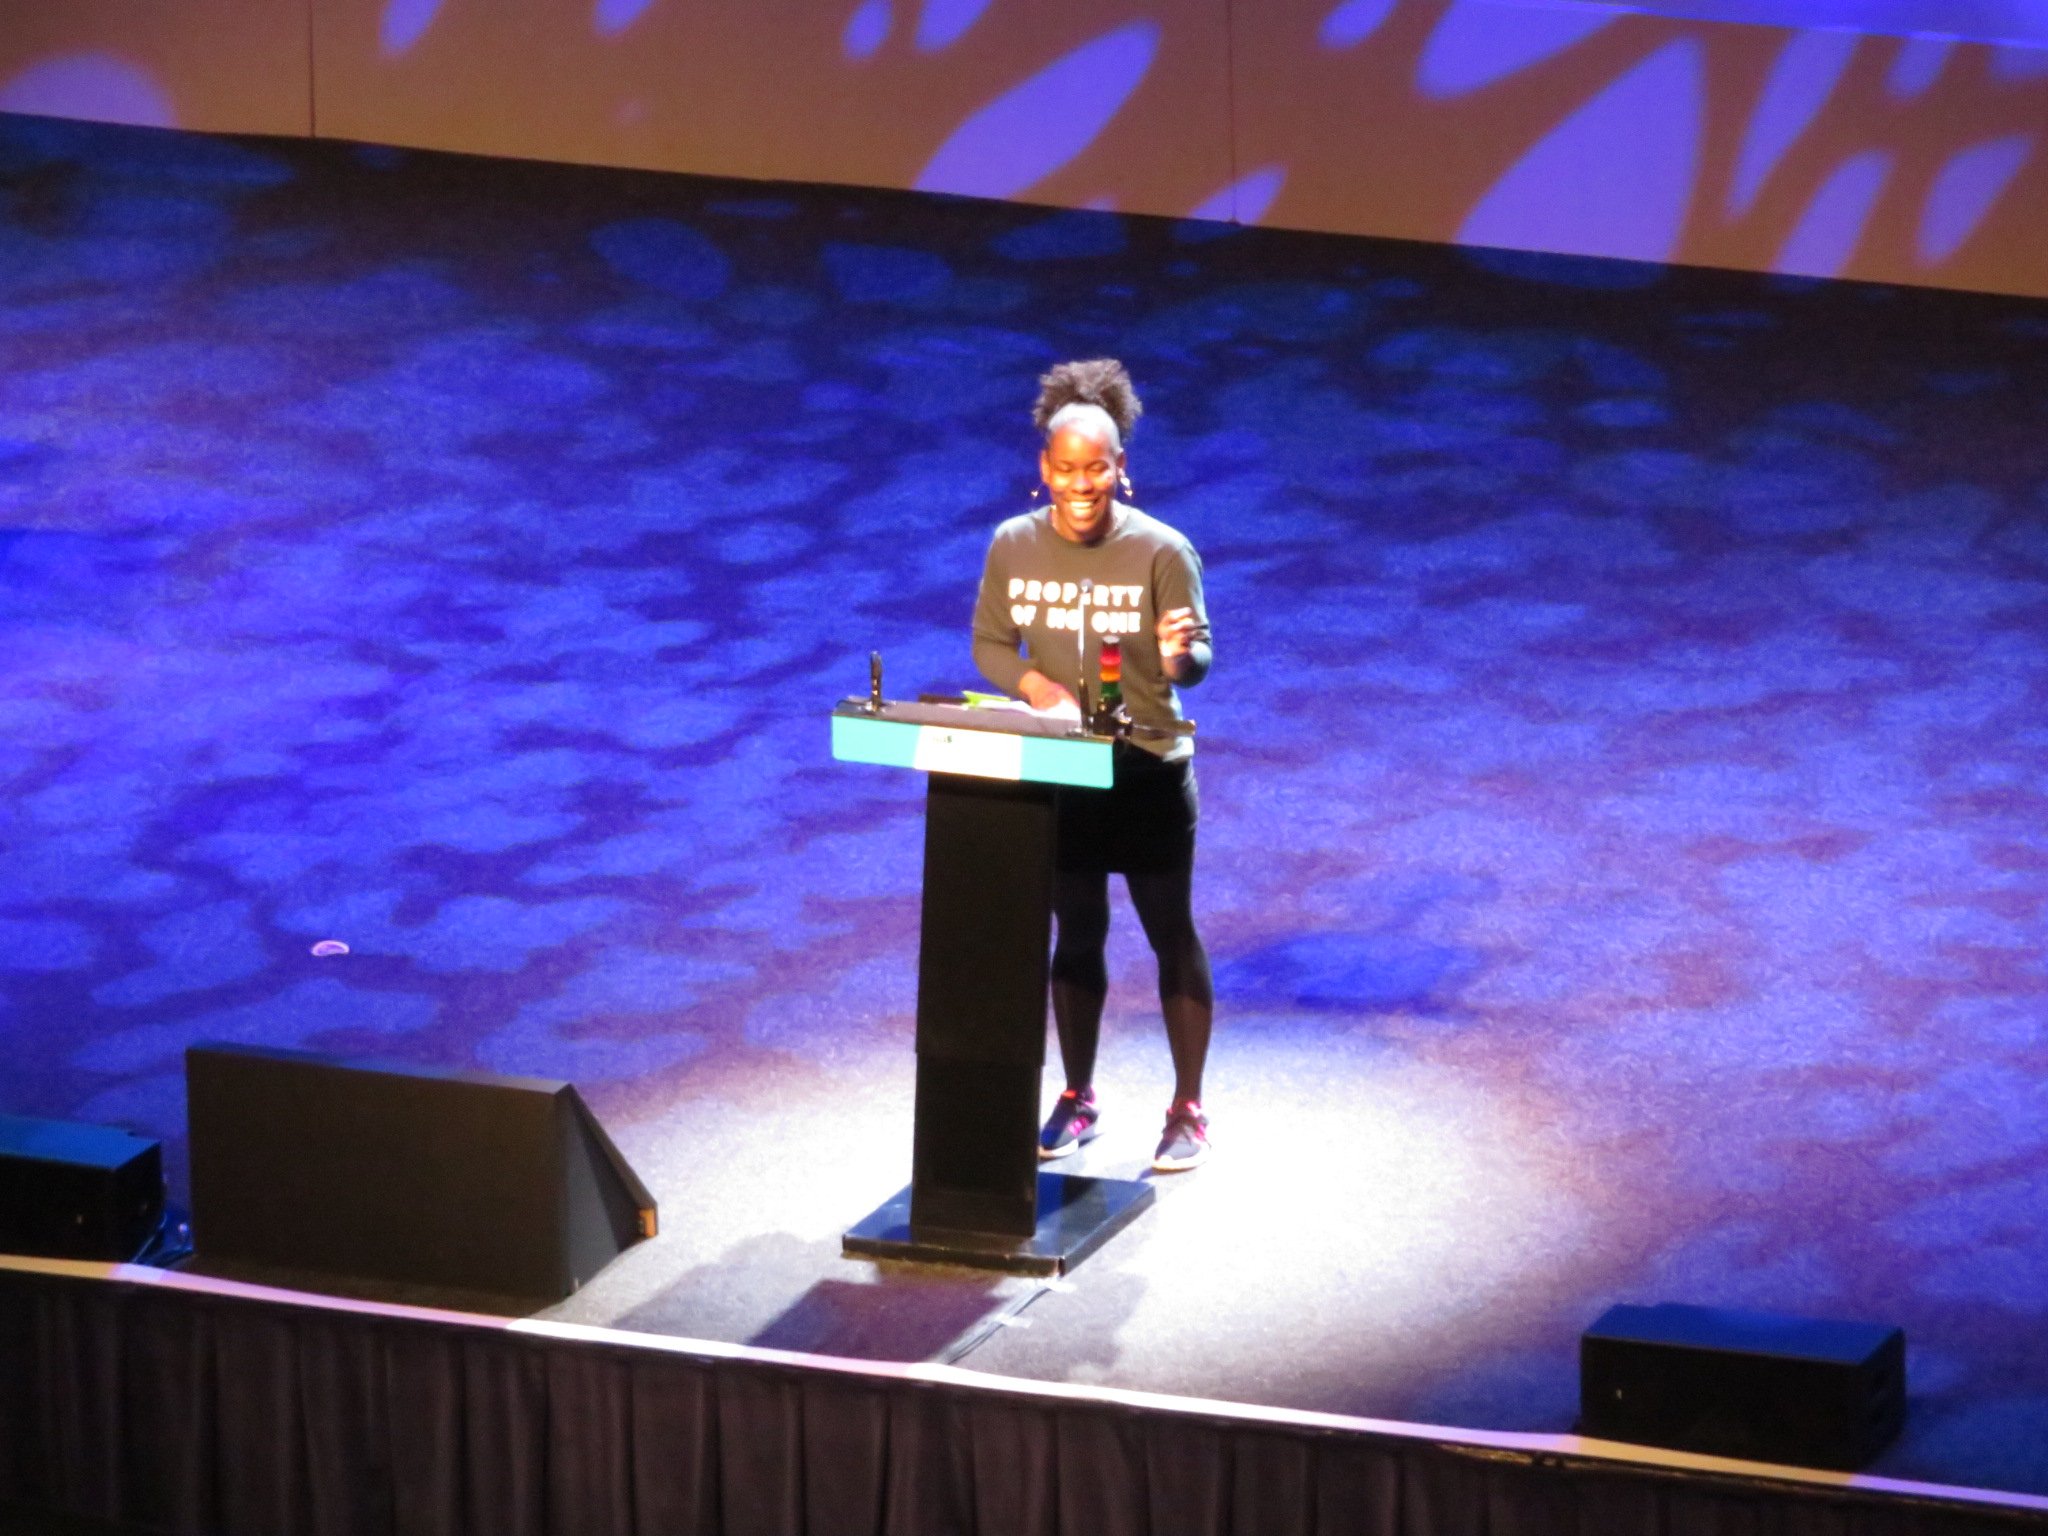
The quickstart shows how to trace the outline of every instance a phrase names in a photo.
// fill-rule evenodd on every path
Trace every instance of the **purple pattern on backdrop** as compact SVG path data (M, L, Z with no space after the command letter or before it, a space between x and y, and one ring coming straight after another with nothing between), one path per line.
M916 189L997 198L1019 196L1085 151L1116 116L1150 69L1160 43L1160 29L1153 23L1138 21L1085 44L974 112L946 140L915 180Z
M1938 35L1989 41L2018 41L2048 37L2048 9L2037 0L1630 0L1629 8L1660 15L1766 26L1846 28L1897 36Z
M892 0L863 0L850 15L842 34L842 49L846 57L856 60L871 58L885 42L893 23Z
M2048 47L2037 45L2005 45L1992 49L1991 72L1994 79L2005 83L2022 83L2048 77Z
M1682 40L1669 44L1614 81L1529 150L1480 200L1457 233L1461 243L1542 249L1596 248L1601 255L1644 261L1667 260L1678 244L1692 199L1700 152L1703 110L1703 63L1698 43Z
M1775 271L1830 278L1841 273L1851 259L1890 170L1893 156L1883 151L1866 151L1842 163L1817 191L1775 259Z
M1319 30L1319 42L1324 49L1339 50L1356 46L1372 35L1394 11L1400 0L1341 0L1324 18Z
M105 122L154 127L174 127L178 119L166 89L140 66L111 54L95 52L60 56L28 65L0 87L0 112L84 117Z
M961 39L988 9L992 0L924 0L915 35L915 47L919 52L928 53L942 51Z
M1286 180L1285 167L1269 166L1253 171L1206 199L1190 212L1189 218L1231 221L1246 224L1258 224L1277 197Z
M1750 118L1729 189L1727 212L1738 217L1751 208L1773 169L1823 109L1863 39L1847 31L1814 31L1795 34L1779 53Z
M1947 64L1955 45L1953 39L1917 37L1902 41L1887 77L1887 92L1895 100L1907 100L1919 96L1932 87Z
M402 56L418 44L437 17L444 0L386 0L379 27L379 43L382 54L388 58Z
M1543 62L1609 26L1620 13L1593 6L1582 9L1532 7L1486 0L1453 0L1425 45L1417 63L1416 82L1423 96L1442 99L1473 91Z
M2020 134L1981 143L1960 152L1940 169L1928 194L1916 238L1916 254L1923 264L1932 265L1948 260L1967 242L2031 157L2037 142L2035 135Z
M1728 145L1701 143L1700 85L1684 79L1673 102L1643 101L1645 134L1632 134L1615 105L1636 75L1607 82L1498 174L1452 238L1510 249L1578 251L1650 259L1685 257L1699 248L1685 242L1695 191L1689 180L1699 164L1721 165ZM1824 113L1837 131L1848 121L1868 127L1862 101L1836 100L1861 46L1874 47L1891 102L1917 102L1957 69L1956 38L1923 31L1893 38L1886 29L1943 19L1972 36L2023 38L2040 27L2048 7L1981 0L1960 10L1924 0L1875 5L1848 0L1802 9L1786 0L1717 4L1712 0L1675 0L1652 13L1766 23L1788 30L1744 123L1713 122L1717 134L1739 134L1722 212L1746 218ZM1000 197L1023 196L1093 146L1141 86L1167 35L1168 22L1135 21L1097 38L980 104L948 133L915 180L918 188ZM1416 96L1399 113L1462 112L1453 99L1518 76L1611 25L1627 8L1594 3L1446 0L1413 61ZM109 53L83 53L33 62L0 87L0 109L156 125L173 124L176 111L164 85L139 66ZM2006 147L1960 146L1967 128L1956 127L1947 143L1912 133L1920 151L1937 144L1949 158L1921 215L1914 260L1937 269L1960 249L2027 169ZM862 0L847 13L838 43L846 61L872 60L904 24L918 53L940 53L970 36L991 12L989 0ZM1788 198L1772 198L1769 235L1816 269L1838 270L1830 253L1862 232L1816 223L1830 208L1856 209L1851 183L1815 190L1820 170L1802 155L1789 173L1808 220L1787 238ZM1284 157L1198 199L1191 217L1257 223L1278 206L1288 170L1303 173L1318 149L1295 161ZM1318 47L1341 52L1374 37L1397 10L1399 0L1334 0L1317 25ZM447 0L381 0L379 48L392 59L418 48ZM1969 48L1968 65L2020 87L2048 76L2048 46L2014 42ZM602 38L618 37L646 18L656 0L589 0L591 29ZM1868 252L1875 268L1889 270L1907 254L1891 238ZM649 102L619 101L613 122L626 128L643 122ZM1210 25L1233 12L1174 16L1171 27ZM1114 210L1119 198L1105 191L1084 206ZM93 254L102 265L125 258L111 248ZM1699 46L1707 29L1688 26L1686 42ZM1255 10L1238 10L1238 25L1258 25ZM138 247L126 259L153 259Z
M657 0L596 0L592 16L593 31L601 37L613 37L624 31L641 18Z

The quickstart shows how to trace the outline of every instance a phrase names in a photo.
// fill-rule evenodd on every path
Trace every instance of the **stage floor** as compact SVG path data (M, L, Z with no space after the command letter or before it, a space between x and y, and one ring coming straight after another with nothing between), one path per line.
M2048 1493L2048 980L2041 949L2048 884L2048 305L1503 255L842 191L0 120L0 1111L119 1123L166 1137L182 1181L182 1047L207 1038L574 1079L662 1201L664 1231L552 1315L616 1327L888 1360L958 1353L978 1370L1478 1428L1568 1429L1579 1332L1611 1302L1672 1300L1899 1322L1911 1341L1908 1431L1877 1470L1899 1477ZM1031 380L1053 358L1111 352L1130 362L1150 407L1131 457L1138 502L1188 532L1206 558L1219 661L1197 693L1203 809L1197 900L1220 991L1209 1103L1218 1155L1061 1288L841 1260L837 1236L907 1178L920 803L912 776L831 763L824 716L883 650L894 693L971 684L965 626L989 531L1032 486ZM1143 946L1119 895L1100 1140L1076 1171L1134 1174L1149 1154L1170 1085Z

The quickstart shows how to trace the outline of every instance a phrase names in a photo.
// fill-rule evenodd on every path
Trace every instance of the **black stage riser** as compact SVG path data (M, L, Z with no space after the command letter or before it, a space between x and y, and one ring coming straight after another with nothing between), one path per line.
M2038 1526L2038 1518L1824 1487L1665 1472L1596 1461L1468 1449L1402 1436L1298 1427L860 1372L511 1333L501 1328L323 1308L111 1281L0 1270L0 1499L166 1529L248 1536L379 1536L407 1532L516 1536L767 1536L934 1536L938 1533L1290 1536L1970 1536Z

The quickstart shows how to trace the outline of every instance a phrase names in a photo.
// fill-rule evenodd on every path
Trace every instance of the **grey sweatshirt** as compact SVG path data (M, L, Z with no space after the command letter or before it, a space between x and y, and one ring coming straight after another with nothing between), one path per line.
M1035 669L1074 692L1081 674L1075 632L1085 610L1087 682L1095 690L1101 635L1115 633L1122 643L1122 690L1132 721L1161 727L1182 717L1176 689L1164 676L1155 629L1159 615L1175 608L1190 607L1197 622L1184 681L1191 685L1205 677L1212 659L1211 635L1203 595L1201 559L1178 531L1134 508L1117 504L1114 525L1100 542L1089 546L1064 539L1052 527L1049 509L1012 517L1000 525L991 541L975 611L972 652L978 670L995 686L1015 696L1023 673ZM1194 748L1190 737L1136 734L1131 740L1169 762L1189 756ZM1087 609L1081 607L1080 582L1092 582Z

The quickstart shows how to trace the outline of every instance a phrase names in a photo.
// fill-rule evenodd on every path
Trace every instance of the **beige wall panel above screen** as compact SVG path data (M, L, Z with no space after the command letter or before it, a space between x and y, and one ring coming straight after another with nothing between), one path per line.
M305 134L310 124L308 0L0 0L0 110L216 132Z
M1228 193L1228 73L1223 0L639 0L320 0L316 24L317 129L323 135L456 150L733 175L966 191L1050 203L1181 214Z
M1256 213L1268 224L1420 239L2048 295L2048 52L2020 48L1648 15L1572 0L1262 0L1257 24L1242 24L1236 38L1237 160L1271 195Z

